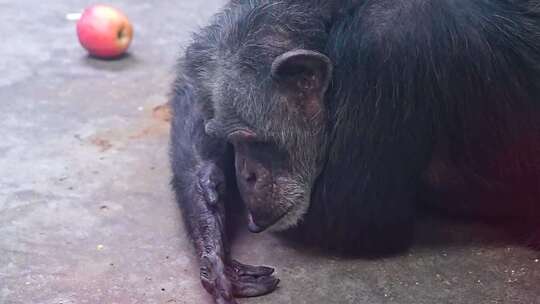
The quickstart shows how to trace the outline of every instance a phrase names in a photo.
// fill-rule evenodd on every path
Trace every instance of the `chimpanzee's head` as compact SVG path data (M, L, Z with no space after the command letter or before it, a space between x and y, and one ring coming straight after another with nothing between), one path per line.
M324 97L332 75L332 63L322 52L326 38L325 25L321 18L305 17L306 9L291 7L284 9L270 5L254 8L242 16L238 16L216 50L215 67L207 74L212 78L211 97L213 108L213 118L206 122L206 133L225 138L234 146L236 175L238 188L249 212L249 229L254 232L259 232L267 228L282 230L297 224L308 209L313 185L322 168L325 154L327 116Z

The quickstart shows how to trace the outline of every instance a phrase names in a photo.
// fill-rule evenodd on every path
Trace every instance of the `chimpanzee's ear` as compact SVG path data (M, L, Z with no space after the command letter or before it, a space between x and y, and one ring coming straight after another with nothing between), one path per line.
M295 98L293 98L296 103L300 102L307 115L313 115L320 111L322 106L323 98L331 79L333 66L329 58L321 53L314 51L300 49L289 51L277 57L272 64L271 71L272 76L279 84L284 85L288 92L293 93Z

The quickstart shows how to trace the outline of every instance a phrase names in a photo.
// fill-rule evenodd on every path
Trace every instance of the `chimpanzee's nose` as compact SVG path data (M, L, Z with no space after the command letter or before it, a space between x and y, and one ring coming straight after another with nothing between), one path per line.
M254 187L256 183L258 178L257 177L256 173L252 171L248 171L250 172L246 172L246 173L244 176L245 180L247 185L251 187Z

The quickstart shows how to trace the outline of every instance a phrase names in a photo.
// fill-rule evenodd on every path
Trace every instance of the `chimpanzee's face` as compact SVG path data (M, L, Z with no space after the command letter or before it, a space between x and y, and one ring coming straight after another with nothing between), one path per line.
M318 166L311 156L303 161L311 164L310 168L301 168L293 163L294 151L287 151L275 142L269 141L258 142L235 137L232 141L235 151L235 165L238 189L248 209L249 229L253 232L259 232L269 227L275 230L282 230L295 225L305 212L309 206L311 188Z
M233 145L235 152L235 166L238 189L249 212L249 229L254 232L259 232L269 228L276 230L286 229L297 224L308 209L313 185L321 169L325 151L324 147L326 118L324 106L324 94L328 86L332 71L332 65L326 56L317 52L302 50L295 50L284 53L273 61L269 75L261 79L240 73L231 73L219 76L224 80L217 85L214 96L221 96L215 100L216 116L205 125L207 133L224 137Z

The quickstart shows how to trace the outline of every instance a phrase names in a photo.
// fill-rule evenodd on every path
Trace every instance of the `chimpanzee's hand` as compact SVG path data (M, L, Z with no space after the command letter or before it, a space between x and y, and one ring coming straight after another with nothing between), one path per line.
M231 304L236 303L232 297L254 297L267 294L275 290L280 280L276 278L271 274L275 271L270 267L246 265L233 260L225 266L221 258L215 256L206 256L201 259L201 281L204 287L214 298L217 304Z
M224 203L225 179L221 170L213 164L208 163L199 169L198 175L199 179L199 203L196 203L201 218L197 221L197 229L201 236L196 241L200 254L200 274L202 285L213 297L218 304L236 304L234 297L253 297L267 294L275 290L280 281L272 275L275 269L262 266L252 266L243 264L231 259L228 254L229 250L225 230L225 212Z

